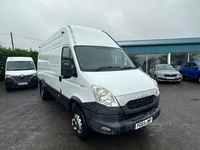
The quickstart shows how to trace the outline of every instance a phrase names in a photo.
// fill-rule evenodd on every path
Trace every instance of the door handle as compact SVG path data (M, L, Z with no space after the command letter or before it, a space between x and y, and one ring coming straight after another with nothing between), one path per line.
M61 83L62 80L62 76L59 76L59 80Z

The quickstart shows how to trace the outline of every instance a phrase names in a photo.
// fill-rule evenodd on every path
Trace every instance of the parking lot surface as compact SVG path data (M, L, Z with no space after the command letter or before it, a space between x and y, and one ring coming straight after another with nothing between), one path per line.
M0 83L0 150L77 150L75 149L84 150L108 150L169 150L200 150L200 84L193 81L183 81L179 84L169 83L160 83L159 86L161 94L160 104L161 108L161 114L154 122L147 126L137 130L118 135L110 136L94 132L91 132L90 138L88 140L84 141L79 140L71 126L71 114L65 107L55 100L42 101L39 94L39 89L29 88L18 89L7 92L6 91L3 80Z

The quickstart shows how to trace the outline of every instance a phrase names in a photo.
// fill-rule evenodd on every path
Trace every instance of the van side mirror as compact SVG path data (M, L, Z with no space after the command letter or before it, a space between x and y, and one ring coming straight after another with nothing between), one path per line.
M1 72L4 73L5 73L5 71L4 67L1 67Z
M63 60L61 64L61 76L63 76L63 78L71 78L71 77L73 74L73 69L72 64L70 60Z

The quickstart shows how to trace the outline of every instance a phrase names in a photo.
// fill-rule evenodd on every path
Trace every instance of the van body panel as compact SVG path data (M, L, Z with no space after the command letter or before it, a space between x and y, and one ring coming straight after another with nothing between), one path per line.
M6 75L18 76L23 74L24 75L29 75L37 73L36 72L36 70L25 70L21 71L6 71Z
M83 102L81 103L90 102L95 102L95 99L91 89L92 82L86 78L84 74L81 72L79 72L78 77L79 78L73 77L72 77L68 79L62 79L62 81L60 83L60 89L62 90L62 94L65 95L67 95L70 99L74 96L78 98Z
M156 88L152 88L154 89L143 90L145 91L139 91L135 92L135 90L133 93L117 96L116 97L117 99L120 104L120 106L125 106L127 103L128 102L139 98L136 97L136 94L143 92L148 92L149 95L147 96L153 96L151 95L157 96L157 93Z
M84 72L85 75L92 81L94 85L102 86L103 87L110 91L114 96L120 96L138 92L143 91L149 90L153 88L155 88L155 86L153 82L150 78L150 77L138 69L134 69L132 70L113 71L107 71L89 72ZM153 94L156 95L156 94L157 93Z
M157 91L154 84L152 80L148 80L151 78L138 69L134 69L135 70L110 71L94 72L84 72L88 79L90 79L93 84L93 85L97 85L107 89L109 91L116 97L121 107L122 106L126 105L127 102L131 100L137 99L135 95L136 94L142 92L148 92L149 96L152 95L158 96ZM140 84L138 84L138 81L140 81ZM122 78L123 76L123 80Z
M73 33L75 38L76 44L74 45L90 45L97 46L114 47L119 48L119 47L110 37L106 35L106 33L99 30L83 27L71 26L71 28L73 31Z

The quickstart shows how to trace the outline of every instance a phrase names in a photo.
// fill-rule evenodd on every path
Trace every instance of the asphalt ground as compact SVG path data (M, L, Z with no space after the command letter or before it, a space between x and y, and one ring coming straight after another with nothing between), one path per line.
M3 80L0 84L0 150L103 150L150 150L200 150L200 84L193 81L183 81L179 84L169 83L160 83L159 86L161 94L160 104L161 108L161 114L154 122L143 128L118 135L111 136L98 133L92 131L89 139L85 141L79 140L71 126L71 113L62 105L54 100L42 101L39 94L39 89L27 88L17 89L6 93L6 91Z

